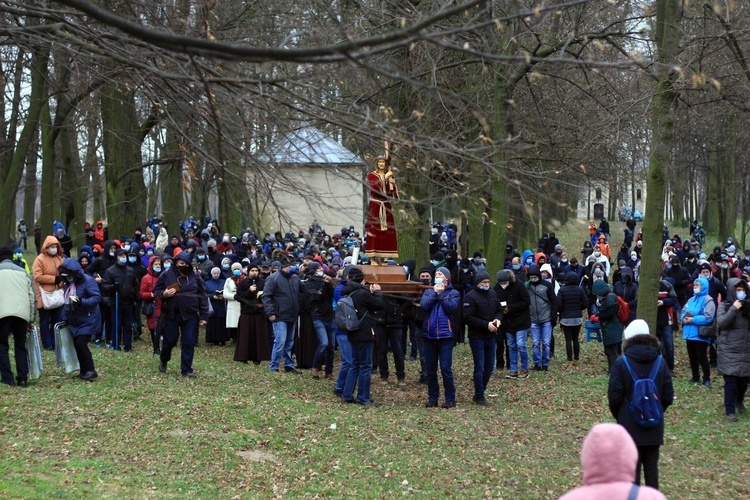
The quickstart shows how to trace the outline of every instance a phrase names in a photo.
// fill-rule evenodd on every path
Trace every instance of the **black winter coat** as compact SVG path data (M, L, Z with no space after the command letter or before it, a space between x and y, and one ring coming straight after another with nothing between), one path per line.
M531 328L530 307L530 299L529 294L524 284L517 281L512 278L507 288L503 290L498 283L494 288L500 303L506 302L508 309L504 316L504 320L500 330L504 333L515 333L523 330L527 330Z
M139 283L136 275L133 269L127 265L123 266L115 264L107 269L106 273L104 274L101 286L102 292L110 296L114 300L116 293L119 293L119 298L120 304L133 304L139 297Z
M237 291L235 294L235 300L239 300L241 307L241 314L259 314L263 313L264 307L261 299L263 291L264 282L263 278L259 277L254 279L248 278L241 281L237 287ZM253 292L249 290L252 285L256 285L256 290Z
M300 294L304 302L303 290L301 282L298 276L290 274L282 270L278 270L269 276L265 281L262 301L264 305L265 313L267 317L276 316L275 321L296 322L300 312Z
M342 297L352 295L352 299L357 310L360 320L366 313L368 313L359 330L347 334L350 342L373 342L373 334L372 330L375 324L375 320L373 317L373 311L381 311L385 309L386 303L383 294L379 291L372 293L360 283L349 280L342 291Z
M633 337L627 341L624 349L623 356L617 359L611 368L608 390L609 409L612 415L628 432L637 446L654 446L663 444L664 428L664 421L656 426L649 428L642 427L635 422L630 411L629 406L632 397L634 382L624 363L623 357L627 357L631 368L637 377L643 378L648 376L659 353L659 342L654 336L641 334ZM672 404L674 397L673 382L666 363L663 359L660 368L654 381L657 388L664 411Z
M583 310L587 308L589 303L588 297L584 290L575 284L566 284L558 290L557 299L557 313L560 319L567 318L581 318Z
M463 301L463 321L468 327L468 334L470 338L492 338L497 336L500 331L493 333L488 330L488 323L495 319L502 321L503 316L499 301L496 292L492 289L484 291L478 288L475 288L467 293Z
M333 285L321 278L310 276L302 285L304 291L307 308L311 315L313 320L328 321L334 319L333 300Z

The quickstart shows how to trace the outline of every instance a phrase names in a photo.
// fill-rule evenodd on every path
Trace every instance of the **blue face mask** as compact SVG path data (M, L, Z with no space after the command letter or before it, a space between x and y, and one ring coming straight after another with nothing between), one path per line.
M440 262L436 260L432 260L430 261L433 266L437 267Z
M18 254L19 253L15 254L15 259L17 260L21 260L23 258L23 254L22 253Z
M129 262L132 263L136 263L137 259L137 257L135 256L129 256L128 259Z
M118 264L123 266L127 263L127 259L124 257L120 257L122 258L118 258Z
M232 274L236 277L237 277L241 276L242 272L241 270L237 269L235 270L233 270Z
M409 274L409 270L408 266L402 266L404 270L405 273L408 274Z
M225 270L229 270L231 266L228 264L224 264L226 265L222 265L222 268Z
M206 256L205 254L199 254L197 257L198 260L201 261L205 261L207 257Z
M437 277L434 280L434 284L437 285L443 284L444 280L443 278Z
M736 293L737 300L738 300L742 301L746 299L747 296L745 291L739 291L739 289Z
M478 285L478 289L485 291L489 290L490 286L488 285Z
M516 270L520 270L521 267L520 264L514 264L513 266L512 264L512 269L518 271Z
M164 267L165 270L168 270L172 267L171 263L165 263L163 267Z
M161 267L155 267L157 266L153 267L153 269L154 273L158 274L162 271Z

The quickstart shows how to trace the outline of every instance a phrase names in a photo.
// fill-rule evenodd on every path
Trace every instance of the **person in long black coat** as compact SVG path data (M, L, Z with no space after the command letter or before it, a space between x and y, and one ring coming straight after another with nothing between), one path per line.
M259 265L249 265L247 279L240 281L235 297L241 303L241 314L239 322L237 341L235 348L234 361L247 363L252 360L256 365L263 361L271 361L271 344L269 334L268 322L263 313L263 304L261 300L263 291L264 281L259 275Z
M642 320L634 320L625 332L624 354L616 360L610 371L608 394L609 408L612 415L630 434L637 446L639 458L636 471L635 483L640 485L640 474L643 467L645 485L658 489L658 468L659 450L664 441L664 421L655 426L647 428L641 426L634 420L629 407L633 394L634 381L625 364L625 357L636 376L640 378L648 377L659 355L659 341L649 333L648 325ZM664 412L674 401L674 392L671 374L665 362L661 360L661 365L654 380Z

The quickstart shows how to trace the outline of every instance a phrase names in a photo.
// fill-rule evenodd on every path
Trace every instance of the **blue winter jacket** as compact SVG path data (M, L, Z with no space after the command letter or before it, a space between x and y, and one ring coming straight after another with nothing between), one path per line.
M430 339L445 339L454 338L454 329L452 321L452 316L457 310L461 301L460 293L455 290L449 282L444 291L440 294L436 293L433 288L425 290L420 303L420 306L426 313L423 325L423 337Z
M63 262L62 266L70 270L73 276L73 281L65 289L66 303L63 308L64 318L73 337L88 335L100 335L102 327L99 304L101 300L99 286L95 279L85 274L78 261L72 258L66 258ZM75 295L80 299L77 304L69 300L69 295Z
M694 284L700 284L701 290L699 293L695 293L686 303L681 312L681 320L683 324L683 339L686 340L700 341L710 343L710 338L701 337L698 332L700 326L711 324L714 319L716 311L716 306L713 300L708 294L709 288L709 284L706 278L701 277L694 281ZM693 315L691 324L684 323L685 316L689 313Z

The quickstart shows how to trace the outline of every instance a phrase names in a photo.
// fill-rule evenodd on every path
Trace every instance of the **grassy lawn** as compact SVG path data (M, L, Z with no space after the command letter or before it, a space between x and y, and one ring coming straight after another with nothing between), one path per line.
M54 353L44 352L45 372L25 390L0 385L0 450L0 496L7 498L158 497L183 498L353 497L370 498L403 495L433 498L448 497L554 498L581 483L579 452L583 438L594 423L612 420L606 407L606 360L600 343L582 344L582 363L576 368L565 365L562 335L556 331L557 355L547 373L535 373L524 382L495 377L489 385L489 408L472 405L471 354L467 345L456 346L454 361L459 400L456 410L425 409L426 387L417 383L418 362L407 362L407 386L373 384L373 399L382 406L369 409L340 403L332 393L332 382L269 372L265 363L259 367L232 362L232 347L200 346L196 351L196 380L184 379L179 375L179 351L166 373L161 375L146 343L137 343L133 353L93 349L99 379L92 384L71 379L54 366ZM744 474L750 455L750 415L741 415L738 424L724 423L721 380L714 372L714 387L690 386L685 343L677 339L676 400L666 415L667 429L660 464L662 490L671 498L741 498L750 496L750 475ZM580 247L580 231L557 230L557 234L574 256Z

